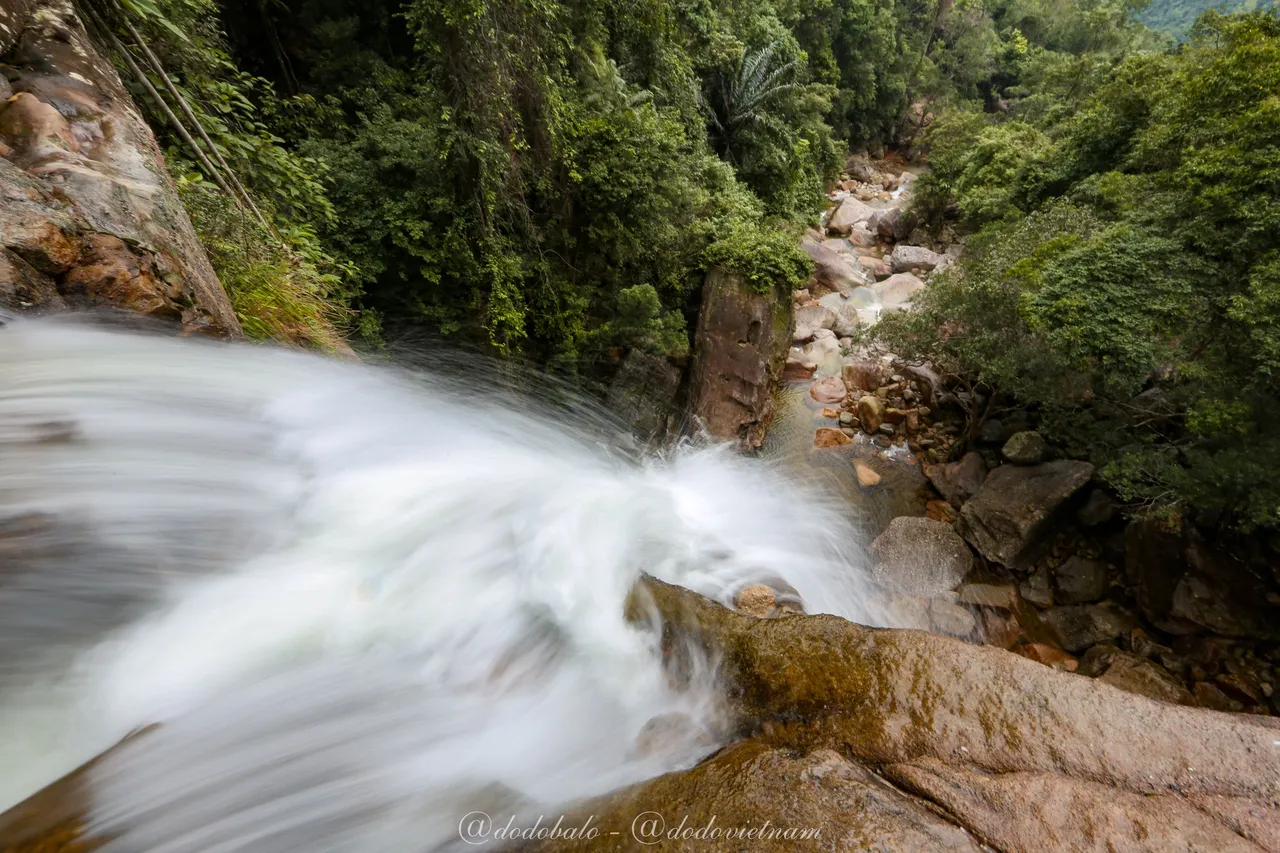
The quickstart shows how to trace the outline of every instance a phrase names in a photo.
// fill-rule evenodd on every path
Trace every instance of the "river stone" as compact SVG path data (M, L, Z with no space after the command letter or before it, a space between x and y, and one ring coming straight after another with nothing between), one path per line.
M1054 599L1060 604L1067 605L1088 603L1097 601L1104 597L1108 586L1106 565L1100 562L1075 555L1056 568L1053 575Z
M1040 433L1033 431L1021 431L1013 435L1004 445L1001 452L1004 458L1009 462L1016 465L1035 465L1043 461L1047 453L1047 445Z
M973 633L977 626L976 619L968 608L955 603L940 599L932 599L930 603L930 614L932 625L938 632L956 637L966 637Z
M776 596L772 588L764 584L750 584L740 589L735 597L735 609L742 613L762 618L769 616L775 603Z
M864 391L873 391L882 385L881 380L883 373L882 367L878 362L868 359L854 359L843 363L842 376L847 386L852 389Z
M805 343L813 339L817 331L823 329L831 329L835 321L835 312L819 304L802 306L796 309L794 315L795 330L792 336L793 343Z
M852 464L860 487L866 489L872 488L880 484L881 480L881 476L875 471L864 461L860 459L855 459Z
M973 555L951 526L922 517L901 516L892 520L888 526L873 542L870 548L874 578L884 585L901 593L930 597L955 589L973 566Z
M896 273L888 278L871 286L871 290L875 293L885 310L900 308L911 300L915 293L925 288L925 283L916 276L910 273Z
M822 427L817 429L815 433L814 443L814 447L818 449L824 449L851 444L853 441L838 428Z
M1079 652L1091 646L1119 638L1136 625L1136 621L1131 616L1117 608L1094 604L1068 606L1057 606L1041 612L1041 618L1056 636L1061 647L1072 652Z
M972 583L961 588L959 595L960 603L971 605L998 608L1012 611L1017 608L1019 597L1017 588L1010 584Z
M1060 511L1092 478L1094 468L1090 464L1073 460L1058 460L1035 466L1001 466L990 474L976 494L962 506L957 527L962 535L987 559L1014 568L1021 567L1028 559Z
M801 242L801 247L814 262L813 282L830 290L837 291L848 290L867 281L852 258L845 256L825 245L807 237Z
M847 240L855 247L860 248L871 248L877 245L877 235L868 228L866 223L855 223Z
M858 310L866 305L868 297L874 298L869 289L864 287L857 287L852 290L828 295L819 300L819 304L833 311L835 317L831 327L836 336L842 338L854 336L862 325ZM867 296L855 296L860 290Z
M889 259L892 270L896 273L919 269L930 271L943 262L944 256L921 246L899 244L894 248Z
M987 477L987 467L980 454L971 450L958 461L929 466L926 472L926 476L942 496L958 509L981 488Z
M859 399L857 406L858 416L863 429L869 434L875 433L884 423L886 408L884 401L874 394L867 394Z
M847 392L844 383L839 376L828 376L815 381L810 389L810 396L819 403L826 404L837 404L842 403Z
M870 206L852 197L843 200L840 204L832 213L828 222L828 233L834 236L846 237L850 235L854 226L858 223L867 221L875 211Z

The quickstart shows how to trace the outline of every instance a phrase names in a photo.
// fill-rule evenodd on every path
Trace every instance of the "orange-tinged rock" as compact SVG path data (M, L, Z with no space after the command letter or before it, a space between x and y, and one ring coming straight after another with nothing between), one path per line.
M825 449L843 445L851 444L852 440L840 430L834 428L824 427L816 430L814 441L815 448Z
M1050 667L1068 672L1075 672L1079 665L1076 658L1064 651L1048 644L1040 643L1029 643L1018 647L1013 650L1017 654Z

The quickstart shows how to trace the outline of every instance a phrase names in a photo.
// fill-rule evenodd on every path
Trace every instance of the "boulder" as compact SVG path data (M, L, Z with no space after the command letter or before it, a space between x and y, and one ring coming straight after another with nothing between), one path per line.
M1267 600L1273 585L1230 554L1205 542L1194 529L1179 522L1167 523L1156 520L1130 522L1125 532L1125 575L1141 610L1158 629L1175 634L1191 634L1206 630L1229 636L1249 636L1268 639L1280 638L1280 627Z
M900 207L894 206L877 211L868 221L868 228L874 231L882 238L886 240L899 241L905 240L914 228L914 217L909 214L904 213Z
M1098 561L1075 555L1056 568L1053 574L1053 597L1059 604L1068 605L1090 603L1100 600L1105 596L1108 585L1106 565Z
M874 296L867 287L857 287L851 290L827 295L819 301L821 306L833 311L835 316L831 328L837 337L850 337L856 334L862 323L859 312L874 300Z
M849 236L857 223L866 222L875 211L869 206L855 198L850 197L843 200L831 214L827 228L829 235L845 237Z
M1095 604L1068 606L1056 606L1042 612L1041 617L1046 626L1053 632L1060 646L1070 652L1079 652L1091 646L1119 638L1135 626L1136 622L1131 615L1118 608Z
M814 262L813 282L829 290L836 291L848 290L856 286L867 283L866 277L857 266L855 260L809 238L804 238L800 246Z
M633 348L624 359L608 390L606 406L647 440L663 440L678 427L680 411L676 403L683 375L681 370L662 358Z
M1044 461L1048 450L1046 442L1038 432L1032 431L1020 431L1009 438L1002 448L1002 455L1009 462L1016 465L1035 465Z
M795 329L792 335L792 341L796 343L805 343L812 340L816 332L821 329L831 329L836 319L835 312L820 304L809 304L796 309L794 315Z
M932 596L955 589L973 566L973 556L966 545L950 525L920 517L901 516L892 520L888 526L873 542L870 548L874 578L886 587L910 595Z
M1070 501L1092 478L1094 469L1090 464L1073 460L1058 460L1035 466L1002 466L990 473L977 493L961 507L957 529L986 559L1014 568L1023 566L1059 514L1068 506Z
M941 599L932 599L929 606L931 623L934 629L940 633L956 637L968 637L977 629L977 622L972 612L959 604Z
M892 271L890 265L884 259L871 256L859 256L857 260L861 268L875 281L882 281L892 275Z
M898 309L910 301L913 295L925 287L925 283L916 276L910 273L897 273L884 280L871 285L871 289L882 304L884 310Z
M765 618L770 615L775 605L776 595L772 588L764 584L750 584L739 590L735 596L734 603L736 611L761 618Z
M1040 608L1051 607L1054 603L1050 570L1045 565L1036 569L1023 581L1019 585L1019 593L1024 600Z
M762 293L736 275L715 268L706 275L695 340L695 350L689 383L689 408L712 437L737 443L742 449L753 450L760 446L773 412L773 391L788 353L787 333L791 326L789 293L777 287L772 293Z
M970 583L961 588L959 594L960 603L976 606L991 607L1012 611L1017 608L1019 601L1018 589L1010 584L978 583Z
M873 434L884 424L886 413L886 406L883 400L874 394L867 394L859 399L857 408L858 416L864 430L869 434Z
M987 477L987 467L980 454L971 450L958 461L928 466L925 473L927 477L941 495L958 509L980 489Z
M1173 704L1192 705L1194 700L1189 690L1174 676L1158 664L1112 647L1100 646L1089 650L1082 660L1082 670L1086 662L1091 670L1088 674L1102 682L1130 693ZM1106 650L1096 655L1096 649Z
M1105 490L1099 488L1093 490L1077 514L1079 522L1086 527L1095 527L1106 523L1116 516L1117 508L1115 502Z
M869 230L865 222L859 222L853 226L848 238L849 242L855 247L862 248L871 248L876 246L878 242L877 235Z
M841 378L836 376L829 376L816 380L810 388L810 395L817 403L838 405L843 401L847 392L844 384Z
M904 244L898 244L893 250L889 259L892 270L896 273L919 269L927 271L931 271L944 261L944 256L924 247Z
M843 363L842 376L846 385L852 390L873 391L883 384L882 380L884 372L880 363L869 359L854 359Z

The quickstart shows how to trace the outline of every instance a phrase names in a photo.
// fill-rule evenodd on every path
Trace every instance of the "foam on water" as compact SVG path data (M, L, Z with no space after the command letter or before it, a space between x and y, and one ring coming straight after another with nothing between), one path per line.
M110 851L424 851L457 843L458 820L472 810L531 815L696 761L724 737L713 661L698 661L688 684L665 673L654 629L625 621L624 601L642 571L726 602L747 582L784 580L809 609L869 621L853 529L841 512L795 487L770 466L703 445L638 460L600 440L599 415L537 414L537 405L468 394L447 378L331 361L279 350L166 339L59 323L21 322L0 329L0 768L0 811L145 726L159 727L121 746L90 771L92 828L111 837ZM674 715L689 722L648 750L636 748L645 724Z

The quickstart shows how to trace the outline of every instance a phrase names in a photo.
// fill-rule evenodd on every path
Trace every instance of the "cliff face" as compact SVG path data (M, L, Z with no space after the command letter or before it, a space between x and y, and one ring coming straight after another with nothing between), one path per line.
M790 300L785 293L758 294L739 277L713 269L706 277L696 339L696 349L690 385L690 407L709 433L717 439L736 442L742 450L753 451L760 447L773 412L772 394L785 359L790 335Z
M0 0L0 201L0 306L15 312L46 313L95 307L116 307L180 323L184 333L239 336L240 326L168 177L158 145L110 63L95 48L70 0Z

